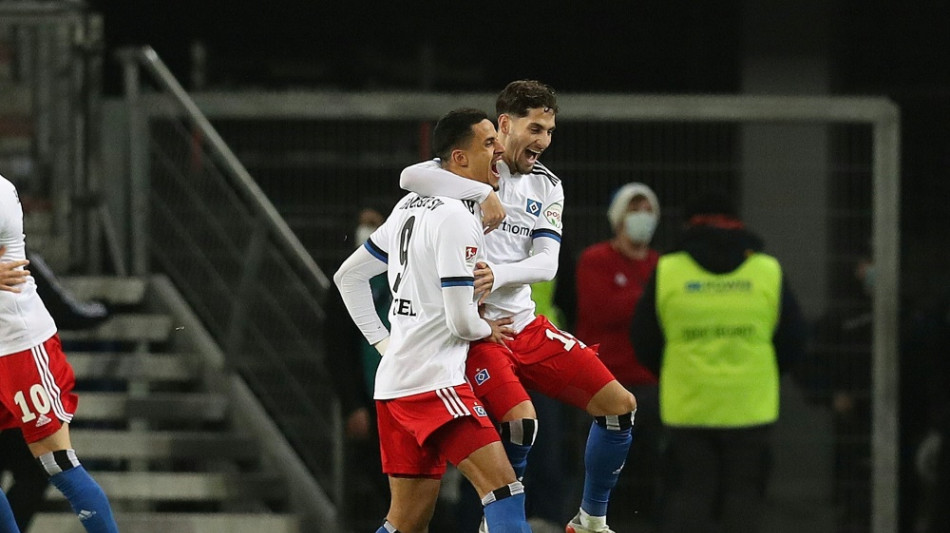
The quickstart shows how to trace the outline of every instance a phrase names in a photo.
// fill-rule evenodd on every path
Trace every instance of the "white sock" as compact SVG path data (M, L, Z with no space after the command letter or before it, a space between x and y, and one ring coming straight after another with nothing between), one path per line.
M592 516L582 509L580 509L579 517L581 525L588 529L599 531L607 528L606 520L606 516Z

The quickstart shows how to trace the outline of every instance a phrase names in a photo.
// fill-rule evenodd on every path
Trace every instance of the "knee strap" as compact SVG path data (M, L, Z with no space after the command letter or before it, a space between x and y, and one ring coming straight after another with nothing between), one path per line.
M526 446L533 446L538 430L538 420L530 418L523 418L501 423L501 436L503 442L510 442L517 445Z
M516 481L507 485L494 490L481 499L484 507L494 502L502 500L519 494L524 494L524 489L523 485L520 481Z
M37 460L46 472L48 476L52 477L57 474L70 470L81 465L74 449L66 449L47 453L38 457Z
M595 417L596 424L610 431L622 431L633 428L636 410L631 412L619 415L608 415Z

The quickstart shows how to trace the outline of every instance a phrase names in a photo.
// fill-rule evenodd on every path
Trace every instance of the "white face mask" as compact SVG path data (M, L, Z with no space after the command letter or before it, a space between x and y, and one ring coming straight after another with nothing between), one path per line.
M361 225L356 228L355 234L355 246L357 248L366 242L370 236L376 229L374 226L365 225Z
M657 226L657 218L653 213L642 211L635 211L626 214L623 221L623 228L625 233L630 240L636 243L649 243Z

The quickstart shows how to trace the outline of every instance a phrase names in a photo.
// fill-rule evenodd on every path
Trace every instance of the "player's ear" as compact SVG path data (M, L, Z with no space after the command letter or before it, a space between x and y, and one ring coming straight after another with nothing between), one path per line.
M461 149L456 149L451 152L451 157L454 164L460 167L465 167L468 165L468 161L467 152Z
M501 114L498 118L498 132L507 135L509 132L511 124L511 117L507 114Z

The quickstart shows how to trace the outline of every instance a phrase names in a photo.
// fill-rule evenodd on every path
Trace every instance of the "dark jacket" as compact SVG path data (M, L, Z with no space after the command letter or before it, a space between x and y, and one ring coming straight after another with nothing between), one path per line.
M761 252L765 244L760 237L744 229L726 229L698 224L687 229L679 243L671 252L685 251L706 270L719 274L733 271L743 263L750 252ZM631 340L641 363L659 376L665 344L665 336L658 319L656 308L656 271L646 283L643 294L637 305L631 329ZM780 371L784 372L801 360L805 347L806 329L799 305L790 288L787 279L783 273L780 318L773 339Z

